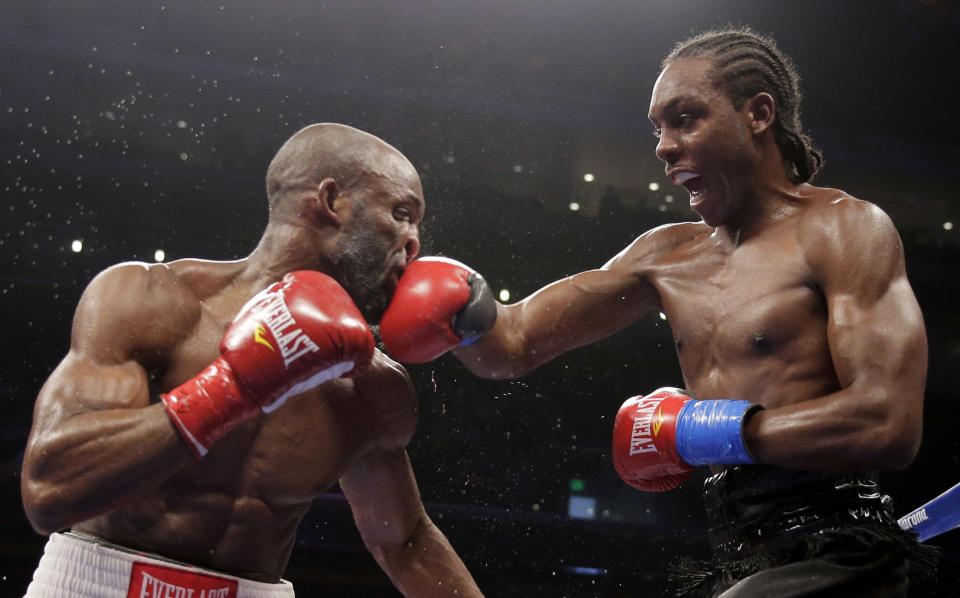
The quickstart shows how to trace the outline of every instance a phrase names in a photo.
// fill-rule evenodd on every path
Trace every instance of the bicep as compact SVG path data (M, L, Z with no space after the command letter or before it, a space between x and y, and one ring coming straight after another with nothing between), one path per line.
M542 331L540 340L547 346L557 344L565 350L579 347L596 341L624 328L654 307L657 296L652 286L631 272L618 268L587 271L564 279L545 288L519 304L521 327Z
M169 315L176 313L175 301L149 282L145 270L138 266L117 267L100 274L85 291L78 304L73 322L69 352L46 381L38 395L34 413L34 428L44 430L83 412L146 407L150 401L147 371L139 361L145 353L159 354L174 342L168 337L177 327ZM156 333L161 327L166 331L160 334Z
M873 388L903 397L921 393L926 374L927 356L926 334L920 309L905 275L901 274L890 280L870 282L874 285L883 284L882 292L875 294L855 289L838 290L828 295L828 340L839 382L845 387Z
M71 352L57 367L43 386L38 396L35 412L38 424L51 425L56 420L66 419L81 412L118 408L142 407L150 403L146 371L134 361L111 364L97 363L87 356Z
M760 459L772 464L799 469L839 471L890 470L905 467L916 455L922 433L922 409L926 364L926 344L921 312L905 275L902 247L893 225L880 211L861 203L842 209L835 204L809 220L801 235L801 248L811 268L812 282L823 292L827 310L826 339L836 381L826 389L827 394L762 412L747 423L747 437Z
M403 448L375 448L360 458L340 480L340 485L350 504L357 527L367 545L396 545L407 541L425 515L419 492L407 453Z
M906 275L902 245L892 222L877 208L862 203L839 217L832 227L833 233L818 250L817 274L827 302L828 316L828 340L837 376L842 386L861 388L882 397L921 398L926 372L926 336L921 312Z
M24 468L26 476L44 468L52 455L63 455L86 444L91 438L101 438L130 419L126 414L133 414L132 409L147 407L150 403L148 376L144 368L134 360L106 360L74 347L52 373L39 392L34 408L33 421L25 455Z

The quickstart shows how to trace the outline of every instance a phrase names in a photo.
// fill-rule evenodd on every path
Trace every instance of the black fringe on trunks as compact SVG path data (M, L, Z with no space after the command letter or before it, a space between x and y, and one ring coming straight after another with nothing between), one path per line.
M905 547L911 585L933 584L940 553L937 547L918 544L914 533L897 529L879 529L875 527L857 526L831 530L823 530L799 539L792 546L757 554L739 560L723 561L716 559L704 560L680 557L670 572L669 577L676 596L710 596L713 589L728 580L740 580L763 570L793 562L824 557L824 552L839 544L848 545L873 546L879 544L895 547Z
M704 490L710 541L714 554L710 560L679 559L669 575L677 596L710 596L753 574L791 563L819 559L845 566L849 558L852 568L870 562L872 558L898 557L906 561L911 586L924 586L933 582L939 557L938 548L919 544L913 532L901 530L892 514L892 500L880 492L874 473L843 475L790 470L765 466L737 466L706 479Z

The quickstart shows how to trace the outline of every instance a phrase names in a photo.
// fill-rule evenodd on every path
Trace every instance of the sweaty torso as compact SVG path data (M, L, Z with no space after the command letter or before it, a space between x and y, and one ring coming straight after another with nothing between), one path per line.
M831 358L828 343L826 301L804 256L803 218L810 205L803 205L748 240L738 244L717 238L718 231L702 223L684 223L661 232L673 236L670 248L644 263L640 274L654 286L660 298L662 310L670 324L686 388L698 398L726 398L745 399L772 408L824 395L840 388Z
M247 578L265 581L279 581L293 547L297 526L315 497L328 490L363 453L377 446L404 446L412 434L416 419L416 399L397 366L378 352L371 367L357 378L332 380L304 394L291 397L280 409L242 424L216 443L202 460L192 461L159 486L146 488L140 497L115 510L72 527L74 531L91 534L114 543ZM249 295L233 293L229 288L229 265L206 262L171 263L169 271L160 274L162 285L184 285L200 307L193 327L177 345L145 364L150 376L153 402L163 393L191 378L217 357L219 342L229 323Z

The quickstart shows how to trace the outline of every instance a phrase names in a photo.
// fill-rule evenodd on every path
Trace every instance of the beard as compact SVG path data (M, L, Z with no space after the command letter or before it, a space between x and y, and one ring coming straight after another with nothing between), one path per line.
M368 323L378 323L392 298L386 284L387 279L386 258L388 251L386 244L376 233L374 224L365 214L365 210L359 210L351 223L351 229L340 246L337 254L331 257L337 272L336 279L351 297Z

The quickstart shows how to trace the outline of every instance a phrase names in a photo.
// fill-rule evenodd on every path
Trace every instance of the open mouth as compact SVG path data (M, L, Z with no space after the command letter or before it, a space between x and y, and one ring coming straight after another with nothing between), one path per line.
M690 171L682 171L677 173L672 177L674 182L686 189L690 196L691 204L696 203L704 188L702 177L698 174Z
M698 201L700 196L704 189L704 185L702 179L698 177L687 182L682 185L688 192L691 199L691 203L694 203Z

